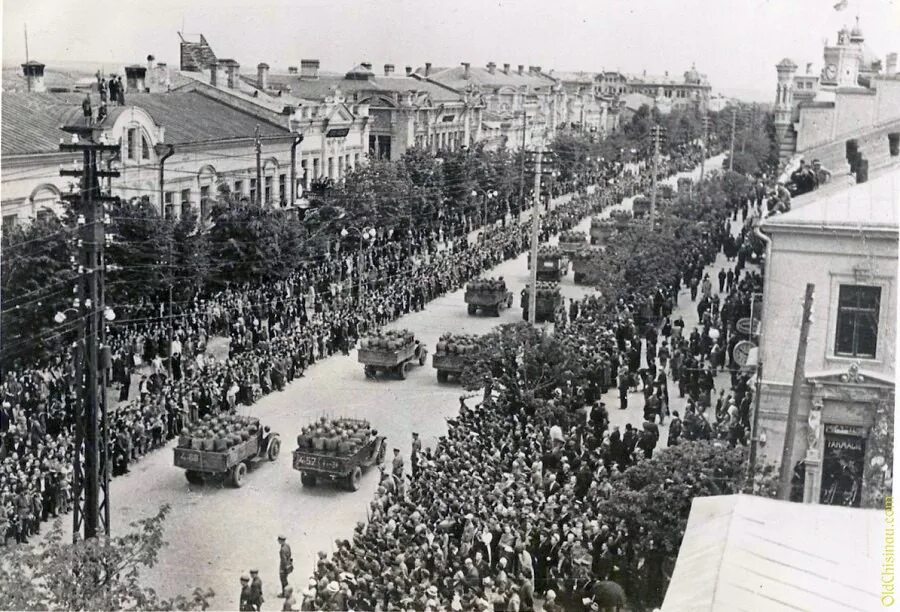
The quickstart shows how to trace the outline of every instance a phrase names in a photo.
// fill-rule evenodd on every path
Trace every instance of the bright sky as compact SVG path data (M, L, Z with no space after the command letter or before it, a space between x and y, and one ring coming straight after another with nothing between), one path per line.
M371 61L378 71L385 62L395 64L399 73L405 65L422 66L427 60L440 67L461 62L534 65L561 70L619 69L623 71L681 74L693 63L710 78L714 90L735 94L755 92L762 101L774 97L775 64L786 55L802 67L811 60L820 69L823 38L834 40L838 28L858 15L869 46L882 59L888 51L900 51L900 0L848 0L848 8L838 13L832 7L836 0L342 0L5 0L3 10L3 64L19 62L25 57L23 26L28 23L30 56L48 64L60 59L128 63L143 62L149 53L175 67L178 63L178 31L204 33L218 56L235 58L249 74L261 60L281 70L303 58L320 58L324 70L344 71L359 61Z

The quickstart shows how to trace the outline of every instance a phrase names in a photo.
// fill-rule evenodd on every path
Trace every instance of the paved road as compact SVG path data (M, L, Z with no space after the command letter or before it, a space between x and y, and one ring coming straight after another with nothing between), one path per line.
M130 522L148 515L164 502L173 506L164 534L169 544L161 553L158 565L147 572L147 583L165 595L189 592L194 586L212 587L217 594L212 608L237 610L238 576L256 566L264 582L268 609L275 609L279 587L277 534L284 534L293 549L295 570L291 582L304 586L318 550L332 551L334 539L350 537L354 523L366 519L366 509L377 485L377 468L364 475L360 490L352 493L334 486L302 487L298 473L292 470L290 456L299 428L322 415L351 415L368 419L388 438L388 457L395 445L408 458L412 431L419 432L425 446L434 446L438 436L446 432L445 419L456 414L461 388L454 384L438 384L431 364L413 369L407 381L366 379L353 351L349 357L337 356L321 361L307 371L306 376L291 383L284 392L271 394L241 412L256 416L283 436L282 454L276 462L258 464L247 476L242 489L224 488L211 483L200 487L187 484L183 471L172 466L172 446L152 453L133 465L131 473L112 482L113 531L123 531ZM516 297L516 306L501 313L501 317L467 316L461 290L429 303L424 311L406 316L389 326L410 329L432 350L438 338L444 332L486 333L497 324L522 320L517 295L529 280L525 254L494 269L489 274L504 277ZM571 272L561 283L566 298L579 298L590 290L573 284ZM623 413L610 409L616 423L627 417L636 423L642 410L636 405ZM579 229L588 230L589 220L584 220ZM630 207L630 200L620 206Z

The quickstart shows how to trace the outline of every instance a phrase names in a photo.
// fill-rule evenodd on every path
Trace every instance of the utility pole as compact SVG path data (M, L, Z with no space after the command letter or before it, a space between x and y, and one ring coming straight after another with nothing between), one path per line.
M733 161L734 153L735 135L736 121L737 111L737 107L735 106L732 113L731 140L730 147L729 166L729 170L733 172Z
M791 479L793 470L792 459L796 426L796 419L799 407L801 391L805 377L805 362L815 285L809 282L806 286L799 340L792 385L780 470L779 499L789 500L791 491Z
M257 123L255 130L255 142L256 164L256 181L257 185L256 202L258 206L262 206L262 197L263 187L262 182L261 151L260 128Z
M705 166L705 161L707 156L708 140L709 116L705 112L702 121L703 132L702 145L702 150L700 166L700 173L699 181L702 186L704 178Z
M541 179L541 169L542 163L543 145L540 144L535 155L534 184L534 205L532 211L531 261L529 292L529 324L534 325L536 321L536 302L539 234L540 221Z
M523 117L522 134L521 160L519 194L519 201L521 207L524 203L524 192L525 170L526 144L527 116L524 108L522 112Z
M74 524L73 539L83 530L84 539L96 537L101 530L109 536L109 495L110 463L108 453L109 435L105 397L106 369L109 365L109 350L105 343L105 280L103 272L106 237L103 204L119 199L102 193L100 179L118 177L119 171L98 170L98 153L119 153L119 146L98 143L100 131L89 121L80 120L61 129L74 135L72 143L60 142L60 152L82 152L83 166L81 170L60 170L60 176L80 177L80 192L62 196L73 203L77 214L80 255L78 290L82 334L77 382L81 387L81 397L76 409L73 469Z
M652 161L652 183L650 213L650 222L651 232L655 227L656 200L657 196L657 183L658 165L660 145L660 140L663 129L660 125L656 125L651 128L651 135L653 139L653 143L654 149Z

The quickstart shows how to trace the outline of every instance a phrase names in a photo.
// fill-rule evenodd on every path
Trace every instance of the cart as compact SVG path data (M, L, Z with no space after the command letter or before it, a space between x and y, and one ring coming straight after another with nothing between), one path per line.
M392 373L402 380L406 379L414 361L418 361L420 366L425 364L427 359L427 348L417 340L396 350L377 348L359 348L358 353L358 362L364 364L364 371L367 378L374 379L379 372L386 373Z
M559 240L559 249L571 259L572 255L577 252L585 246L587 242L587 236L582 232L569 231L560 235Z
M274 432L265 434L261 428L257 434L242 442L222 451L202 450L178 447L174 449L174 466L185 469L186 478L190 484L203 484L206 479L217 476L224 476L231 485L237 488L241 487L249 467L264 460L275 461L280 451L280 436Z
M580 251L577 256L573 258L573 279L576 284L590 284L590 279L595 276L593 273L599 260L603 253L603 247L599 248L593 248Z
M371 439L352 454L342 455L335 451L330 451L299 448L293 451L293 469L301 472L301 481L304 487L313 487L321 480L341 481L348 490L355 491L359 489L363 470L383 462L386 454L386 440L384 436L374 435Z
M495 317L500 316L500 311L504 309L512 306L513 300L512 292L501 289L467 289L464 298L469 315L475 315L479 309Z
M443 354L434 353L432 357L432 365L437 371L437 378L438 382L443 383L447 382L451 376L456 377L457 381L464 368L465 355L443 353Z

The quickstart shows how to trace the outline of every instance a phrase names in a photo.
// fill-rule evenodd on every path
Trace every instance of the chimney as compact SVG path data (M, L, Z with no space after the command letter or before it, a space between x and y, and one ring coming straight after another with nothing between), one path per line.
M288 74L295 75L299 73L299 70L297 66L289 66L288 69Z
M495 74L496 64L493 62L489 62L487 65L487 69L490 75L491 74Z
M214 87L218 86L218 78L219 66L217 61L213 61L209 63L210 77L210 85L214 86Z
M392 76L395 70L395 66L392 64L384 64L384 76Z
M301 59L301 63L300 78L317 79L320 66L320 61L316 59Z
M25 78L28 92L40 93L46 91L44 83L44 71L45 65L41 63L32 60L21 65L23 70L23 74Z
M405 70L407 76L411 76L413 72L413 68L411 66L407 66L406 65Z
M165 62L158 62L155 67L156 77L156 83L159 90L164 91L168 90L169 82L169 77L167 65Z
M664 71L664 76L667 78L669 75L668 71L666 71L668 70Z
M518 65L518 73L519 75L523 75L524 73L524 65Z
M461 64L464 68L464 79L469 79L470 77L470 63L466 62L465 62Z
M807 62L806 67L806 74L808 75L812 75L812 69L813 63L811 62Z
M149 54L146 59L147 59L147 70L152 79L154 72L155 61L155 57L153 54Z
M263 62L258 64L257 69L257 81L256 85L258 89L263 90L268 90L268 78L270 66L266 63Z
M504 63L503 66L503 73L507 75L509 74L510 68L510 64L508 63Z
M887 54L886 58L885 67L885 74L889 76L894 76L897 72L897 63L898 55L895 51L891 53Z
M240 72L240 67L239 63L232 59L221 60L221 64L225 67L227 87L230 89L238 89L238 79Z
M425 65L425 71L424 76L426 77L430 76L432 66L431 62L426 62Z
M145 93L146 69L144 66L135 64L136 65L125 66L126 84L126 91L136 93Z

